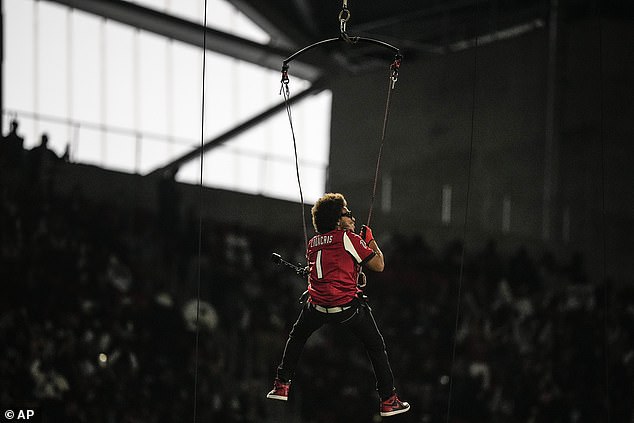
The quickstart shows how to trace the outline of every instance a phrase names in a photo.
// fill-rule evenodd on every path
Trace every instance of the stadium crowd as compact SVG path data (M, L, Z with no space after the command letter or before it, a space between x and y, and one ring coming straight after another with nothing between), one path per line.
M46 422L171 422L192 420L220 422L263 422L348 423L380 421L370 364L359 343L333 328L324 327L308 341L288 404L265 399L289 329L294 321L305 282L270 262L273 250L294 262L302 262L301 232L296 238L244 226L203 220L200 252L197 214L171 215L159 210L88 201L79 188L66 196L55 191L55 167L72 165L43 146L26 151L16 139L17 124L2 141L0 152L0 279L3 287L0 338L5 350L0 357L0 403L5 408L32 408ZM465 423L602 422L634 423L634 291L631 281L595 281L587 279L581 255L561 264L550 254L535 258L524 249L500 252L492 240L482 252L467 252L463 263L461 242L450 243L443 252L428 248L422 234L391 234L378 232L387 261L386 272L370 275L366 292L386 340L400 394L413 405L411 411L393 420L416 422L448 421ZM170 231L165 231L165 219L170 220Z

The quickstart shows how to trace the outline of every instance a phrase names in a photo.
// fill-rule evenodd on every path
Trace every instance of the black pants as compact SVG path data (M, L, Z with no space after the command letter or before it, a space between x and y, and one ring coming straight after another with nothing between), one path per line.
M361 340L372 363L377 384L377 390L381 399L385 399L392 395L394 388L393 374L389 363L384 340L377 326L369 306L360 300L355 300L349 309L336 313L329 314L320 312L308 303L305 304L289 335L281 362L277 370L277 377L285 381L291 380L293 376L302 350L307 340L311 334L325 324L338 324L346 327Z

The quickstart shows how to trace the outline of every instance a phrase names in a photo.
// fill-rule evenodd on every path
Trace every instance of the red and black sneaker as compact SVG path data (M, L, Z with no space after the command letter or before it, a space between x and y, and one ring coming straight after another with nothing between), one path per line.
M390 416L406 412L410 410L410 405L406 402L401 401L395 393L387 399L381 402L380 407L380 415L384 417Z
M270 399L274 399L278 400L287 401L290 387L290 382L283 382L279 379L277 377L274 381L274 386L272 390L268 393L266 397Z

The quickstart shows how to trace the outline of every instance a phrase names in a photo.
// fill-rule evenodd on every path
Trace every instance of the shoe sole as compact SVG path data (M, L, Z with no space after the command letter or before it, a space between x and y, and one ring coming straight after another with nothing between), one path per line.
M288 397L286 396L281 396L277 395L267 394L266 398L272 399L286 401L288 400Z
M399 414L404 413L410 410L410 409L409 405L407 408L405 408L393 411L387 412L380 412L380 415L383 417L387 417Z

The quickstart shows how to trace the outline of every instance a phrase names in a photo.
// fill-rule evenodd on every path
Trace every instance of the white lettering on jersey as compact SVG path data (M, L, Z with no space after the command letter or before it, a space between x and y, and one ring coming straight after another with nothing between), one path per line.
M315 264L317 276L318 279L321 279L323 276L322 265L321 261L322 261L321 257L322 253L322 249L317 252L317 258Z
M331 235L317 235L311 239L309 243L310 247L314 247L327 244L331 244L333 240L333 236Z

